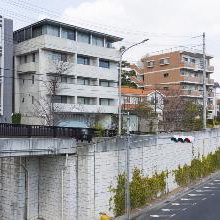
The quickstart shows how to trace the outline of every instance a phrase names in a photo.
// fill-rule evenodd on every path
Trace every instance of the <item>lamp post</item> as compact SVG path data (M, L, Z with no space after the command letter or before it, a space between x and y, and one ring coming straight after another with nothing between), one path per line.
M134 44L130 46L127 48L121 48L120 50L121 52L120 57L119 72L119 112L118 127L118 135L121 136L122 122L121 106L121 83L122 67L122 58L125 52L134 47L143 43L147 42L150 39L146 39L142 41Z

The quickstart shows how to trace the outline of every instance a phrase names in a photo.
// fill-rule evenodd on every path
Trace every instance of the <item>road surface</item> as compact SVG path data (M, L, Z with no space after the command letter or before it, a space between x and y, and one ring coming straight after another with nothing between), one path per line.
M193 220L220 220L220 175L218 175L206 182L196 188L190 190L180 197L176 198L177 199L171 201L167 201L159 208L154 209L138 217L134 218L134 220Z

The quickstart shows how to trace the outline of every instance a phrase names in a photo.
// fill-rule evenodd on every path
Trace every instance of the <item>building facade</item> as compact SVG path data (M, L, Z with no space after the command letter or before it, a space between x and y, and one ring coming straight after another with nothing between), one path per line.
M136 82L139 87L150 88L156 89L162 91L168 96L172 96L177 95L185 99L194 101L202 105L203 103L203 55L200 51L182 50L179 50L166 53L161 53L151 56L146 56L141 59L141 66L132 65L132 69L136 70L137 78L133 78L133 81ZM213 118L215 115L214 107L215 103L214 98L214 81L211 77L211 75L214 71L214 67L211 66L211 62L212 56L206 55L206 76L207 102L208 118Z
M13 21L0 16L0 37L1 35L0 42L0 122L3 123L11 123L12 110L13 98Z
M152 113L156 113L157 117L157 119L152 121L157 124L159 123L157 122L163 119L164 97L164 95L160 91L154 90L149 89L149 90L131 88L127 87L122 87L121 91L122 95L122 112L124 112L125 113L123 118L124 120L123 127L126 128L126 118L127 120L126 113L129 112L130 114L130 131L134 131L134 132L138 131L149 132L148 127L149 129L149 124L151 123L152 119L146 120L141 119L141 117L137 114L136 110L143 104L146 102L149 103L149 107L152 109ZM148 124L145 123L147 122Z
M53 101L53 110L63 117L59 124L62 126L87 127L88 125L88 115L102 115L102 119L109 128L111 122L111 116L118 113L118 64L120 52L113 48L113 43L122 40L121 38L66 24L48 19L43 20L23 28L14 32L15 52L15 76L19 79L15 81L15 111L22 113L22 122L27 123L36 124L43 123L38 114L36 108L37 106L42 107L41 101L51 96Z

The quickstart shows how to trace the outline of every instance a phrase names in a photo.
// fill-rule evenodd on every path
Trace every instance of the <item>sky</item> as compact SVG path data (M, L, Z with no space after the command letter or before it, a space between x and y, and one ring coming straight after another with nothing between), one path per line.
M127 52L124 58L132 63L137 61L143 56L147 54L151 54L157 51L165 51L175 50L178 46L183 46L197 50L202 50L202 33L206 32L206 49L207 53L214 56L212 63L215 67L215 71L212 77L215 81L220 82L220 16L219 10L220 6L220 0L186 0L182 1L178 0L155 0L151 1L143 0L56 0L0 0L0 14L6 17L14 20L14 30L44 18L49 18L62 21L67 23L118 36L125 39L116 45L117 49L123 45L128 46L147 38L149 38L148 42L132 49Z

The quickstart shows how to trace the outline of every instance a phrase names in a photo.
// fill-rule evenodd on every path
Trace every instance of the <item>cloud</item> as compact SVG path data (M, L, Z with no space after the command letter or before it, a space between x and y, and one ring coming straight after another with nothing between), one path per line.
M127 55L128 60L135 61L148 52L173 47L176 45L201 45L194 48L201 49L202 38L200 37L193 39L190 37L200 35L205 31L207 36L207 51L216 57L213 61L216 73L220 71L220 44L215 43L220 36L220 15L219 10L220 2L217 0L204 1L198 0L187 0L183 1L171 0L156 0L152 1L140 0L95 0L92 2L85 2L74 8L74 7L67 8L63 13L62 19L71 23L92 29L117 35L124 37L124 46L143 39L149 36L150 40L147 44L131 50ZM220 81L220 74L214 74L216 80Z

